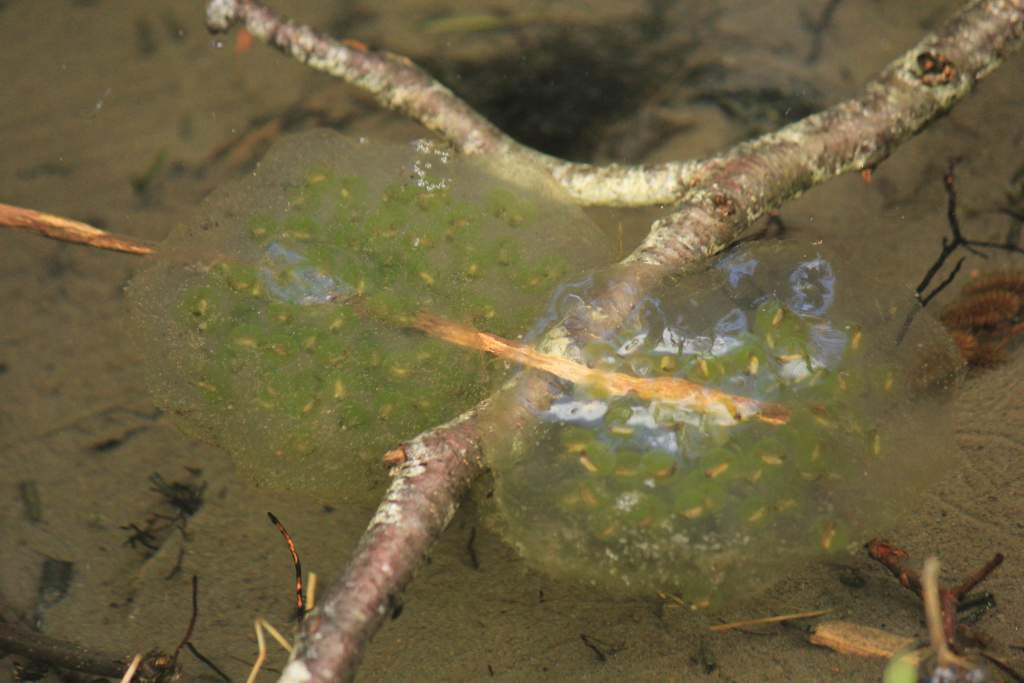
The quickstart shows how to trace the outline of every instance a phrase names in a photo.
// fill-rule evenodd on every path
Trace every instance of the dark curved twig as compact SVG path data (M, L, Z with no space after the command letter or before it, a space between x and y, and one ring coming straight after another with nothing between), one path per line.
M982 240L972 240L964 237L958 217L955 168L961 159L955 158L950 160L947 171L943 177L943 184L947 197L947 220L952 238L943 237L941 250L935 262L929 268L915 289L915 297L919 305L911 308L906 317L896 341L902 341L918 313L955 280L966 258L960 257L948 274L929 292L925 294L932 281L952 255L961 248L983 258L989 257L979 249L991 249L1024 254L1024 248L1008 240L1004 242L993 242Z

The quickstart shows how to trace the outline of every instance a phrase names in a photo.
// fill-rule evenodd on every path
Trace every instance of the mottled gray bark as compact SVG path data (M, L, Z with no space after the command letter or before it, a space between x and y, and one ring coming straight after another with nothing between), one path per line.
M1020 46L1024 32L1024 2L1007 0L971 3L936 32L930 35L885 68L879 76L864 87L863 94L705 161L674 213L655 222L645 242L627 259L650 263L672 263L714 254L735 238L736 227L748 225L769 210L808 189L842 173L871 168L889 156L894 149L944 113L974 89L975 83L996 68L1008 53Z
M322 681L349 680L354 676L363 649L381 622L395 606L394 601L402 587L406 585L432 542L451 519L464 492L483 469L473 412L424 434L404 446L405 461L395 468L393 482L364 535L343 577L317 609L305 617L300 643L303 653L289 664L281 681Z
M338 41L285 19L260 3L244 0L213 0L207 5L208 28L222 32L238 22L253 35L310 67L339 78L373 95L383 107L406 114L449 141L465 154L498 157L513 162L546 169L580 204L638 206L673 203L701 167L697 162L673 162L651 166L593 165L569 162L546 155L517 143L435 79L404 57L383 51L369 51L356 41Z
M355 42L338 42L283 19L254 0L211 0L208 5L209 27L219 31L241 22L251 33L311 67L330 73L376 96L381 105L407 114L469 153L501 157L504 161L544 168L580 203L628 206L675 202L675 212L655 222L645 242L610 273L603 290L568 320L551 330L541 343L544 351L577 358L580 340L616 326L632 307L665 277L720 251L767 210L836 175L877 165L900 144L957 103L1011 51L1019 47L1024 36L1024 0L983 0L970 3L958 14L893 63L865 87L862 95L705 161L672 163L646 167L613 165L601 167L563 162L517 144L437 81L401 56L370 51ZM348 680L354 676L361 652L414 572L421 557L444 528L470 483L484 468L479 439L494 404L486 402L453 421L433 429L404 446L405 459L344 576L318 610L307 618L294 655L280 680L288 683ZM511 389L537 405L549 400L553 387L542 377L527 373ZM518 402L502 402L502 424L515 426L529 412Z

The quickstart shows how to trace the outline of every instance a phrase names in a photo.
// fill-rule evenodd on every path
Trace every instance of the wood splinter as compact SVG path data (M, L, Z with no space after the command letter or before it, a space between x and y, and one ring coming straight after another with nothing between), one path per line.
M680 404L695 412L716 417L724 424L754 419L773 425L786 424L789 419L789 411L784 406L727 393L678 377L637 377L622 373L598 370L563 357L547 354L530 346L512 341L420 311L411 325L431 336L461 347L480 350L527 367L543 371L578 385L597 387L611 394L621 396L632 394L643 400L672 402Z
M782 623L795 620L815 618L827 615L833 611L832 609L824 609L818 610L806 611L738 621L714 625L710 626L708 630L712 632L723 632L751 626L778 623Z
M399 447L394 449L393 449L386 452L383 457L383 462L387 465L393 467L403 464L407 460L407 456L403 447Z
M841 654L864 657L891 658L897 653L914 646L917 641L912 638L896 635L883 630L846 621L836 620L821 623L815 626L808 639L812 644L828 648Z
M147 255L155 252L155 247L136 239L116 235L79 221L20 207L0 203L0 225L18 229L27 229L52 239L138 255Z

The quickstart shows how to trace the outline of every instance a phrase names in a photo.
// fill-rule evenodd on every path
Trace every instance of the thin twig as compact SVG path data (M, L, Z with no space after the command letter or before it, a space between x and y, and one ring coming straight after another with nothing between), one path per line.
M953 589L953 591L957 598L958 602L962 601L965 595L972 590L983 581L997 568L1001 565L1006 557L1001 553L996 553L988 562L966 578L963 582Z
M938 580L939 562L936 557L929 557L925 561L921 576L921 592L930 644L936 655L938 667L954 667L966 670L971 668L968 662L954 653L951 649L944 630L944 616Z
M172 662L176 663L178 656L182 649L190 640L194 631L198 616L198 575L193 575L191 585L191 616L185 633L179 644L174 651L172 657Z
M141 663L143 658L141 654L136 654L133 658L124 674L120 680L120 683L131 683L132 680Z
M1004 560L1003 553L996 553L992 558L957 586L951 588L939 587L938 591L940 603L943 629L947 643L953 645L957 630L957 612L959 604L966 594L989 576ZM899 581L901 585L915 593L920 599L925 600L923 577L916 571L905 567L905 563L909 558L909 554L904 550L887 541L880 539L873 539L865 545L870 557L886 567Z
M190 642L186 643L186 648L196 659L209 668L221 678L226 683L233 683L232 679L218 667L214 662L204 655Z
M70 219L25 208L0 203L0 226L30 230L52 239L138 255L152 254L156 248L142 240L116 235L84 223Z
M807 13L802 17L804 25L811 34L811 45L805 58L806 64L812 64L818 61L825 41L825 35L842 0L827 0L818 17L813 18Z
M461 347L485 351L505 360L546 372L577 385L597 387L615 396L634 395L642 400L674 402L696 413L713 416L724 424L729 424L754 419L773 425L785 424L789 419L789 412L783 405L763 402L713 389L680 377L637 377L627 374L596 369L563 357L544 353L530 346L512 341L421 311L411 325L433 337Z
M1008 676L1016 683L1024 683L1024 674L1020 673L1016 669L1003 659L992 654L980 650L979 655L989 661Z
M826 615L832 612L832 609L807 611L739 621L710 626L708 630L714 632L722 632L750 626L784 622L802 619L814 618Z
M294 541L288 531L275 515L268 511L267 513L268 517L285 540L291 556L295 573L296 615L297 621L301 623L307 611L305 603L301 563Z
M925 274L915 290L915 295L923 308L938 294L952 282L959 271L964 259L960 259L950 274L929 293L925 294L931 282L951 255L962 247L976 255L988 258L975 247L992 246L986 243L976 243L965 238L961 229L957 211L957 195L955 185L955 168L961 159L955 158L949 161L947 172L943 176L943 186L947 196L947 223L953 239L943 238L939 256ZM999 245L996 247L1013 249L1012 245Z
M952 238L943 237L941 250L936 260L929 268L915 289L915 297L919 305L910 309L897 336L897 341L902 341L919 311L928 305L933 299L953 282L960 271L965 259L961 257L950 271L929 293L925 294L932 281L952 255L961 248L983 258L988 257L978 249L992 249L1024 254L1024 248L1010 241L1002 242L993 242L981 240L972 240L964 237L958 217L955 169L960 160L956 158L950 160L947 171L943 177L943 184L947 197L947 222Z

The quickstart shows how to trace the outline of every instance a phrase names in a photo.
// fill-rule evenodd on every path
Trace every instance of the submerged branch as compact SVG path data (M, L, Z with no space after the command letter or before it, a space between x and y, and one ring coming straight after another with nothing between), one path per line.
M565 161L536 151L515 141L446 87L405 57L384 51L372 51L356 40L335 40L309 27L292 22L261 3L248 0L211 0L207 6L207 24L211 31L226 31L236 24L243 26L249 33L309 67L341 79L373 96L382 107L405 114L446 139L466 155L478 155L547 170L578 203L590 205L643 206L670 203L678 199L700 174L702 164L692 161L672 162L648 166L610 165L600 166Z
M655 222L646 240L612 272L596 297L546 334L533 359L578 358L580 342L616 328L639 301L667 277L722 250L758 217L790 198L841 173L876 166L898 146L967 95L1024 38L1024 0L977 0L885 69L862 95L702 162L677 162L648 167L612 165L600 167L555 159L518 144L403 56L371 51L356 41L336 41L282 18L255 0L210 0L207 11L210 29L226 30L240 21L250 33L311 67L330 73L374 95L384 107L405 113L450 140L465 153L485 155L504 162L546 169L579 203L633 206L679 201L674 213ZM488 401L403 445L390 487L344 575L321 606L306 616L294 657L280 678L287 683L322 683L353 678L365 646L394 605L430 545L449 522L463 494L485 467L480 441L499 402L503 424L517 428L559 391L546 375L526 372L502 391L515 391L518 401ZM138 254L153 253L151 246L109 235L86 224L0 204L0 224L33 230L49 237ZM524 347L508 344L506 351L522 355Z
M856 97L703 162L686 162L648 167L592 166L556 160L519 145L405 57L372 51L356 41L337 41L283 18L255 0L210 0L207 11L210 30L223 31L240 22L252 34L314 69L330 73L374 95L382 106L407 114L455 144L464 153L485 155L509 163L545 168L579 203L630 206L678 201L675 212L655 222L645 242L611 273L603 292L544 338L540 351L564 357L578 357L579 340L613 329L648 292L666 277L722 250L755 220L788 199L841 173L874 167L890 155L894 149L951 108L1024 39L1024 0L976 0L890 65ZM346 573L315 619L308 619L294 656L280 679L287 683L324 683L353 677L364 645L380 625L391 601L404 588L421 556L444 527L470 482L483 468L480 444L487 403L405 445L406 457ZM545 404L555 387L529 373L520 382L530 400Z
M652 263L706 257L720 250L734 238L733 226L751 223L787 200L839 174L875 167L900 145L950 109L974 89L976 82L990 73L1024 40L1024 3L1020 0L973 1L943 26L886 67L879 76L864 87L863 94L737 147L707 161L694 186L687 192L676 212L655 222L646 240L629 259Z
M961 248L983 258L988 258L980 249L991 249L1020 254L1024 254L1024 248L1011 239L1001 242L995 242L970 239L964 236L958 216L955 168L959 160L951 159L942 180L947 197L946 216L951 238L943 237L940 252L935 261L922 278L915 290L914 295L921 306L912 307L905 318L897 338L900 343L909 330L917 314L954 281L963 266L966 257L960 257L944 278L929 291L929 286L951 256ZM966 360L972 360L965 355Z

